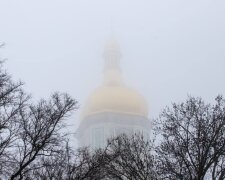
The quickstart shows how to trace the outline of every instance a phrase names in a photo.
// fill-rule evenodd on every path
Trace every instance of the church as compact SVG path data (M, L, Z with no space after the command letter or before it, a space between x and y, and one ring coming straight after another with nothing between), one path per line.
M122 72L120 67L121 53L120 47L118 43L115 39L111 39L106 43L103 56L104 58L104 77L103 82L89 97L84 107L81 117L81 121L77 131L77 138L79 143L79 147L88 146L93 149L105 147L108 138L114 137L118 135L123 133L127 134L138 133L142 133L146 137L150 137L151 123L148 117L148 106L145 100L138 92L133 89L129 88L124 81L122 76Z

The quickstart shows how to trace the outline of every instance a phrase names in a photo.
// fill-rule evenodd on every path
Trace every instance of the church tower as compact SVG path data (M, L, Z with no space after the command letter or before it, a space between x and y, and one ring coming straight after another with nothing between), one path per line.
M77 136L79 143L79 147L85 146L89 146L94 149L106 146L106 140L111 137L116 136L122 133L130 134L133 133L143 133L144 136L149 137L150 129L151 124L148 118L148 107L143 97L139 93L132 89L126 86L123 80L120 66L121 54L119 45L115 39L111 39L106 43L104 51L104 79L103 84L92 93L89 98L83 110L81 121L80 125L77 131Z

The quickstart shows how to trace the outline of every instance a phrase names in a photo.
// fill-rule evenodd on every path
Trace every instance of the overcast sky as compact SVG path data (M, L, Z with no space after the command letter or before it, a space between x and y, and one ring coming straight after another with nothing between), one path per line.
M102 54L105 41L110 37L112 29L121 46L123 57L121 64L124 78L127 85L136 89L145 97L149 105L149 118L157 117L162 108L174 102L184 101L188 95L200 96L211 103L217 94L225 94L225 0L35 0L0 0L0 41L6 43L5 48L0 50L0 57L9 59L4 66L16 80L20 79L26 83L26 91L32 94L34 98L47 97L54 91L67 92L77 99L81 107L71 122L76 124L79 114L89 95L102 81L103 61Z

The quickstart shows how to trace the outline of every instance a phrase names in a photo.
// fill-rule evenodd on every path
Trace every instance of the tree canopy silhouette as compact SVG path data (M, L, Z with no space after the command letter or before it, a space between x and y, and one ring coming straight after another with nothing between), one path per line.
M205 103L201 98L190 97L183 103L178 104L174 103L172 108L166 108L161 115L161 116L157 121L156 132L161 136L160 145L156 148L157 160L158 158L157 166L162 179L176 179L201 180L206 179L221 180L225 178L225 100L219 95L215 100L215 104L213 105Z
M34 169L33 163L39 159L46 156L51 157L61 152L60 150L62 145L66 140L65 134L62 130L65 125L65 121L64 120L76 107L77 102L68 95L66 94L54 93L49 100L40 100L38 103L34 104L30 96L26 94L24 90L22 89L23 83L19 82L15 83L7 72L3 69L1 61L0 74L0 177L10 179L23 179L24 175L31 170L31 166ZM39 169L40 167L34 167Z

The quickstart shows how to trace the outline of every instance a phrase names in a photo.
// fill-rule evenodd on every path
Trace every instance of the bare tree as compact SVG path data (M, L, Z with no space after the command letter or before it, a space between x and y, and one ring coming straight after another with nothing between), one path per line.
M31 102L31 98L26 94L22 88L22 82L14 83L10 76L2 67L2 63L1 61L0 74L0 178L15 179L23 179L24 175L32 169L29 168L34 167L33 163L40 158L45 156L52 157L60 153L61 144L67 139L66 134L63 130L65 126L65 122L64 120L76 107L77 102L72 99L69 95L56 93L48 101L42 100L36 105Z
M137 179L142 180L146 180L150 179L152 180L157 179L157 175L154 164L155 160L152 152L152 142L141 134L136 134L130 135L122 134L117 137L113 138L108 141L108 145L104 151L101 155L106 157L101 157L105 163L102 172L106 173L105 177L121 180L135 180Z
M61 153L60 149L61 145L65 139L65 135L62 131L65 124L64 119L74 108L75 102L68 95L64 94L62 95L58 94L54 94L49 101L42 100L38 105L30 105L20 110L19 122L19 131L17 135L17 140L14 144L14 148L13 149L14 153L10 158L12 163L11 167L13 172L10 178L14 179L17 177L23 178L24 173L28 172L30 169L29 167L36 158L46 156L53 156L58 153Z
M225 178L225 101L221 96L217 96L215 105L206 104L201 98L197 98L189 97L185 103L177 104L173 104L173 108L166 108L157 123L156 130L161 135L161 142L156 151L158 161L157 165L161 175L161 179L201 180L206 179L221 180Z
M2 67L2 63L0 63L0 117L0 175L3 174L8 174L8 167L10 167L10 158L12 154L11 149L13 148L13 144L18 138L17 133L18 135L19 129L18 124L17 122L20 111L22 109L26 106L26 102L28 101L29 97L25 95L21 88L22 84L21 82L17 83L12 82L11 77L4 71Z
M68 142L66 142L65 146L61 145L61 148L52 156L42 156L35 161L30 168L30 171L25 174L25 179L32 179L49 180L47 179L54 180L52 179L57 180L66 179L70 180L74 179L74 175L76 172L74 168L75 161L74 163L74 161L77 157L77 156L74 152L74 150L69 147Z
M32 168L28 177L31 179L52 179L59 180L57 179L76 180L90 180L113 179L124 180L141 179L139 180L157 179L156 171L154 166L155 164L154 156L151 154L152 150L152 143L141 135L136 134L132 136L128 136L124 134L114 138L110 139L106 147L101 149L90 152L89 148L84 148L80 149L74 153L68 146L60 153L56 156L50 158L48 157L42 157L38 163L40 165L34 165L39 168Z
M55 155L50 157L46 156L41 157L31 169L25 176L29 179L46 180L50 179L59 180L65 179L66 180L98 180L103 178L102 167L105 165L103 161L99 161L103 156L98 149L95 153L90 153L89 148L81 148L76 151L72 150L67 143L65 147L62 146L61 152Z

